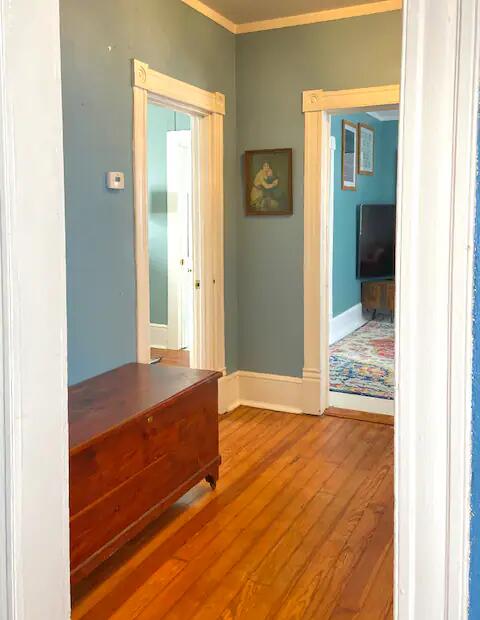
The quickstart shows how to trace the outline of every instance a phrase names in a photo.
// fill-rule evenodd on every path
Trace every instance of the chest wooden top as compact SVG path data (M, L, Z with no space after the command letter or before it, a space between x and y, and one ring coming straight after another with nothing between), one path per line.
M191 390L201 384L221 377L221 373L217 372L167 366L131 363L69 387L69 444L70 450L94 439L131 419L167 404L183 393Z

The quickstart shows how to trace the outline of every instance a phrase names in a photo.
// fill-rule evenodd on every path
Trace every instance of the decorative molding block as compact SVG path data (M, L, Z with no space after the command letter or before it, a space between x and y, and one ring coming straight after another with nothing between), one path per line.
M303 91L303 112L311 112L368 107L374 107L392 105L390 106L398 105L400 100L400 86L398 84L380 86L355 89L333 91L315 90Z
M319 369L304 368L302 373L303 379L303 413L318 415L321 413L320 408L320 373Z
M158 72L150 68L148 64L140 61L136 59L132 59L132 86L143 89L157 96L157 98L163 102L174 101L181 101L186 104L191 108L194 108L200 112L214 113L225 115L225 97L222 93L216 92L210 92Z

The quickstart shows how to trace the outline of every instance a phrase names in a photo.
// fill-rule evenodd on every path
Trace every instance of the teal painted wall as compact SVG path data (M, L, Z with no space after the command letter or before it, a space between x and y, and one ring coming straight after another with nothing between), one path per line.
M167 215L167 172L166 149L167 131L190 129L190 117L185 114L175 112L154 104L148 104L148 123L147 139L148 173L149 219L150 296L150 322L158 324L168 324L168 238Z
M131 57L149 63L152 68L211 91L220 91L226 95L227 114L225 118L225 273L226 355L229 370L237 369L236 219L238 172L236 165L235 36L178 0L60 0L64 134L67 263L68 343L69 383L74 383L136 359L134 238L131 141L132 124ZM105 189L105 171L118 170L125 172L126 190L116 192Z
M357 205L364 203L377 203L392 204L396 202L396 156L398 141L398 121L378 121L366 114L332 116L331 133L336 139L336 147L334 165L334 217L333 240L333 285L332 308L334 317L361 302L361 286L356 277ZM345 191L341 189L342 125L343 118L356 123L365 123L375 128L374 176L357 175L357 191Z
M239 369L301 377L303 362L303 170L304 120L301 108L301 92L307 89L342 89L396 83L400 78L401 48L401 13L394 12L249 34L236 37L238 178L237 189L239 336ZM246 149L293 147L293 173L294 215L290 217L246 217L243 212L242 154Z

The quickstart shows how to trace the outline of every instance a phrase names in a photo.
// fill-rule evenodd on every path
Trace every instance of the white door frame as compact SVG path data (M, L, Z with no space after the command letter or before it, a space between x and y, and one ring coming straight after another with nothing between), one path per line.
M224 295L223 193L223 120L225 113L225 97L222 93L206 91L153 70L147 64L133 59L133 159L134 193L137 320L137 362L150 363L150 349L148 217L147 156L146 142L147 130L147 103L151 101L192 115L193 203L193 226L194 280L196 284L194 299L194 327L191 366L218 370L225 373Z
M329 404L329 347L331 288L331 228L330 215L331 169L330 114L336 111L350 112L373 107L391 107L400 103L399 84L376 87L336 91L311 90L303 92L303 110L305 118L304 201L304 332L303 411L312 414L322 414Z
M58 0L0 0L0 304L1 355L0 438L0 575L0 618L20 620L66 620L70 615L69 552L66 296L66 275L59 9Z
M478 97L479 0L405 0L404 9L402 92L400 107L398 187L397 204L397 260L395 414L395 618L403 620L436 619L468 619L468 579L471 445L472 255L475 195L476 133ZM312 379L304 389L305 411L322 413L328 401L328 286L329 282L328 223L328 215L329 139L328 110L353 109L380 104L381 88L371 100L372 89L333 92L311 91L304 93L305 131L305 374ZM385 88L386 104L392 103L393 86ZM317 390L312 389L315 370L318 369Z
M396 577L396 616L401 619L438 618L466 620L468 616L468 587L471 447L471 391L473 252L479 71L479 0L407 0L404 4L404 32L399 136L397 274L398 287L396 336L400 352L396 362L396 471L395 475Z

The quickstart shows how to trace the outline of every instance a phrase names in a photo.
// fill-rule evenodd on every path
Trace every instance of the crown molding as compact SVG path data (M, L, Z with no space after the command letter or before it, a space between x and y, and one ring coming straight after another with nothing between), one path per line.
M237 25L233 22L205 4L199 0L181 0L186 4L195 10L213 21L219 25L223 27L233 34L237 34Z
M402 0L382 0L378 2L370 2L359 5L321 11L310 13L241 24L237 24L236 29L236 34L242 34L289 27L305 25L373 14L401 10L402 6Z
M312 24L380 13L402 10L403 0L382 0L375 2L369 2L359 5L295 15L252 22L236 24L208 6L199 0L181 0L192 8L228 30L230 32L236 35L275 29Z

